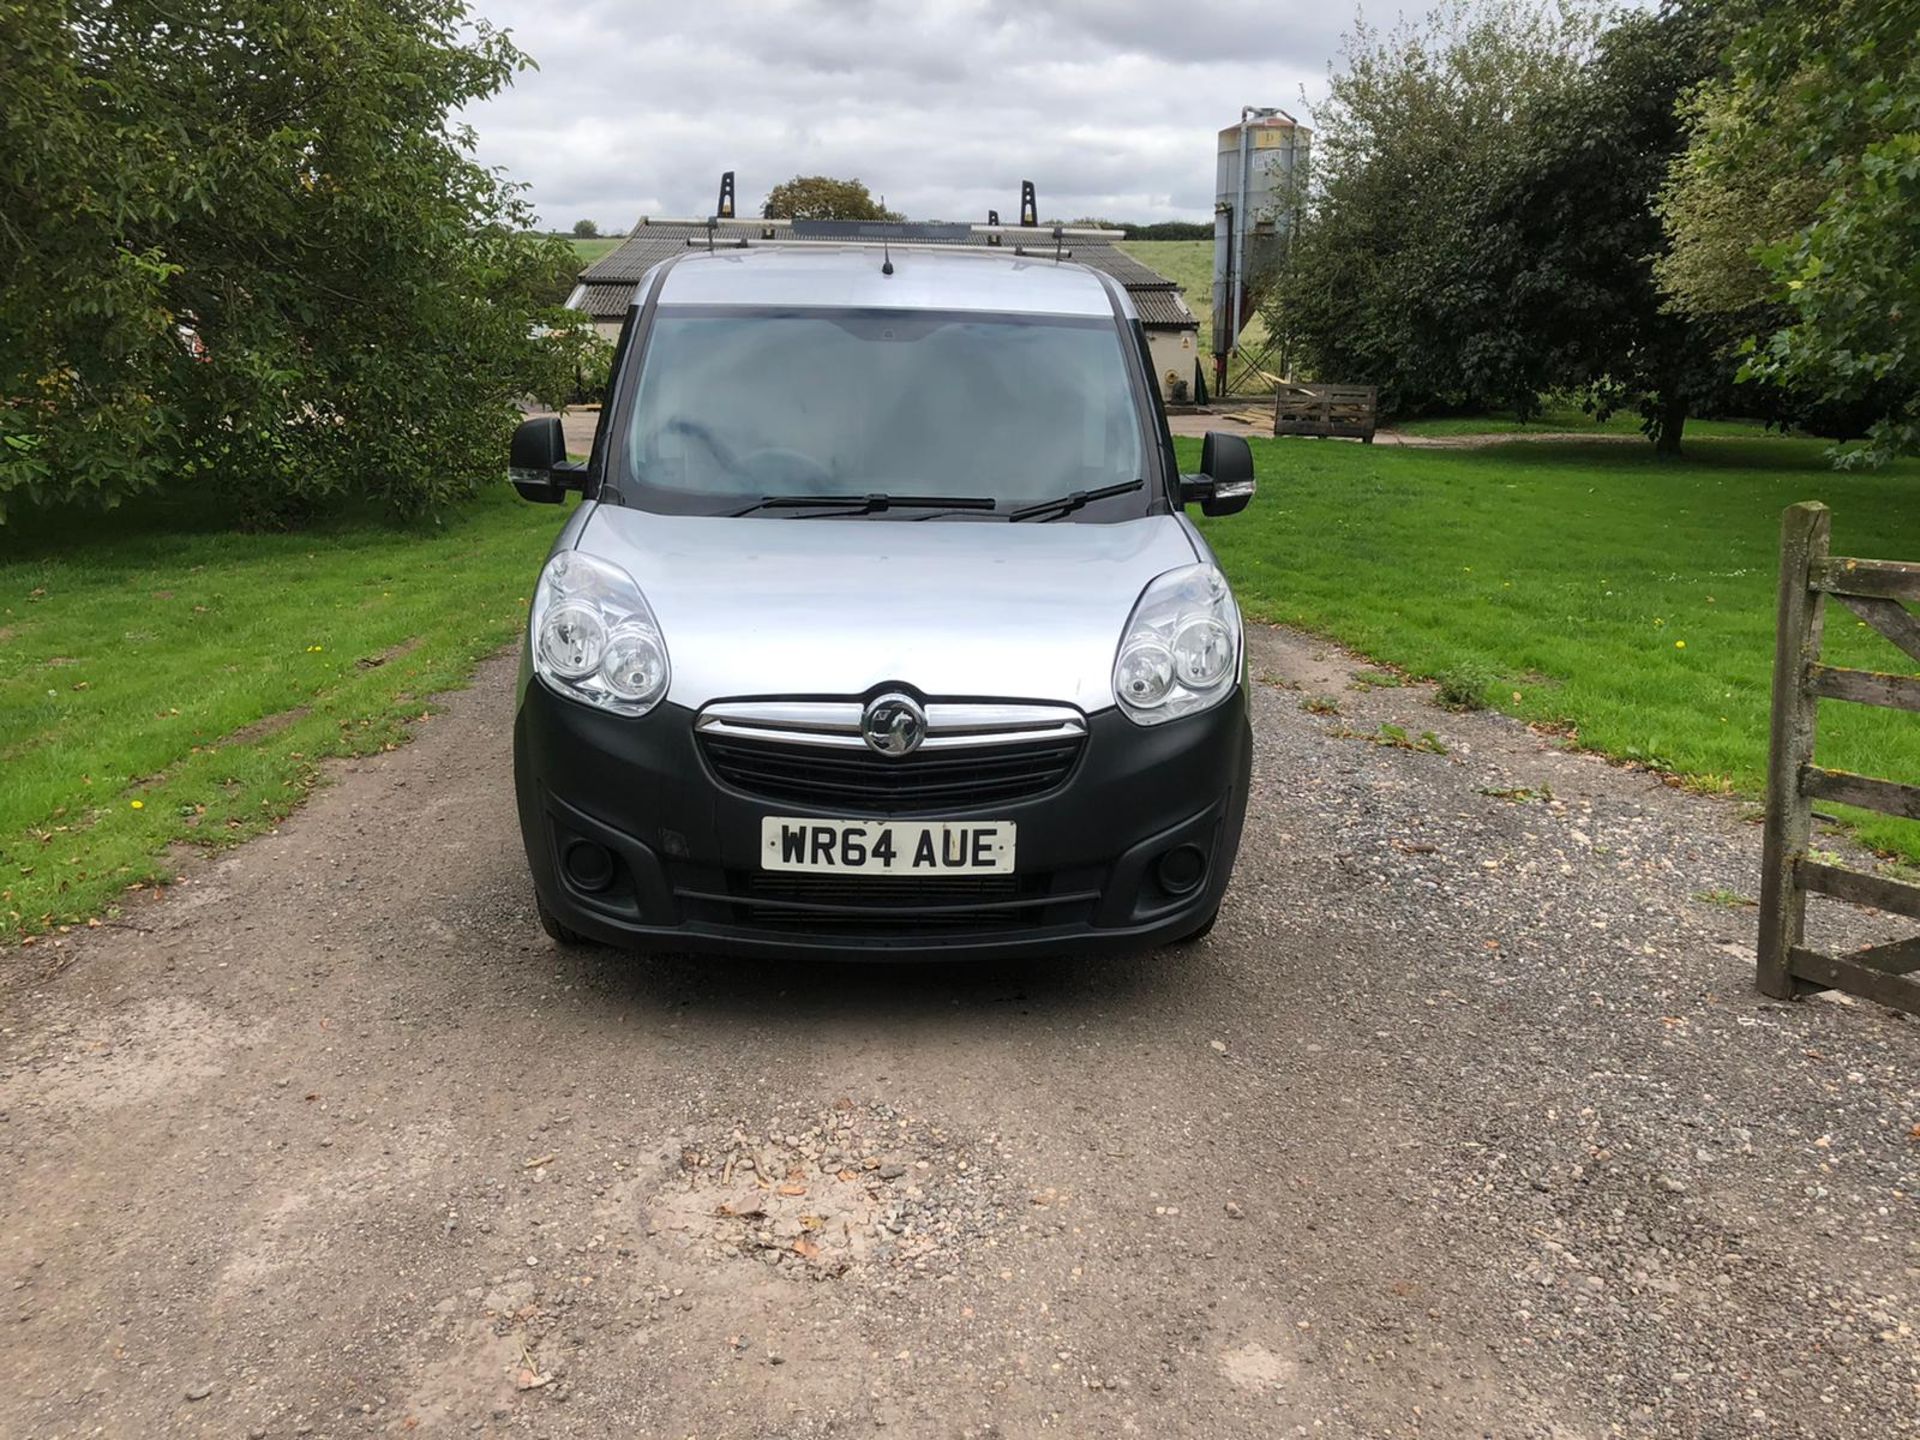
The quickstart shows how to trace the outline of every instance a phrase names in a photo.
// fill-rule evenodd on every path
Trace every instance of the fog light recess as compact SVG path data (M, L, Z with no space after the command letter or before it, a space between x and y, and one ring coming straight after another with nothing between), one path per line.
M615 871L614 858L607 848L594 841L575 839L566 845L563 855L563 864L569 881L578 889L591 893L605 890L612 882Z
M1162 855L1156 865L1157 879L1164 890L1173 895L1182 895L1197 889L1204 879L1207 871L1207 855L1200 847L1190 844L1178 846Z

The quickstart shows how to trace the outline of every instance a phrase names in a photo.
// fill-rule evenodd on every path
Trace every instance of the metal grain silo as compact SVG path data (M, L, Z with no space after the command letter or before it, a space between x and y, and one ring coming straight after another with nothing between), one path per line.
M1241 121L1218 132L1212 316L1216 390L1225 392L1228 362L1241 332L1260 303L1264 273L1278 257L1291 226L1297 199L1296 179L1304 181L1310 132L1282 109L1244 106Z

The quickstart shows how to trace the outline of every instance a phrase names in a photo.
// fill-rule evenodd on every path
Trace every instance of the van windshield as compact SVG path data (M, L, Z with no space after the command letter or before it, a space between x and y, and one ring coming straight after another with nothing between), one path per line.
M875 511L876 518L1003 518L1023 506L1080 492L1126 487L1146 476L1142 423L1116 323L1111 319L956 312L662 306L653 317L632 404L614 443L615 484L627 503L682 513L735 513L772 497L949 497L994 503L949 511L921 505ZM1144 484L1070 512L1072 519L1116 520L1148 513L1153 486ZM755 513L790 518L829 512L776 505Z

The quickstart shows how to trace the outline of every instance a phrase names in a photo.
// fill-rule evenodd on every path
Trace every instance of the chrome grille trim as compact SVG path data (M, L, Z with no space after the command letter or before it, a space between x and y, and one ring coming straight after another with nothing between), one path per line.
M729 701L710 704L695 718L696 733L721 738L834 748L866 749L861 733L862 701ZM1043 704L936 702L925 706L929 726L919 752L985 747L1051 740L1079 740L1087 733L1083 714L1070 706Z

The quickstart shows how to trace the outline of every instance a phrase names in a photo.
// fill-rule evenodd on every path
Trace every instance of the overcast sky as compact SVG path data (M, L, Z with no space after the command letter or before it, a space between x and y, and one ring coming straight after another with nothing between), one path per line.
M1035 180L1044 218L1210 219L1215 135L1250 103L1298 111L1302 84L1317 94L1353 0L1226 2L1215 0L783 0L779 1L474 0L476 12L507 28L542 67L466 117L479 130L479 159L527 183L545 224L561 229L584 217L622 231L640 215L683 217L711 214L722 170L736 170L741 215L756 214L769 187L800 172L857 177L909 217L984 221L989 207L1015 221L1022 178Z

